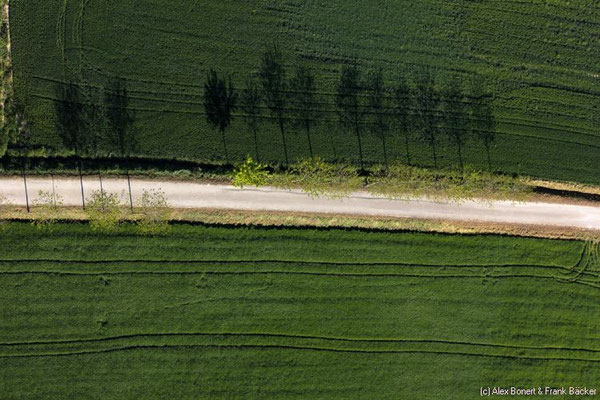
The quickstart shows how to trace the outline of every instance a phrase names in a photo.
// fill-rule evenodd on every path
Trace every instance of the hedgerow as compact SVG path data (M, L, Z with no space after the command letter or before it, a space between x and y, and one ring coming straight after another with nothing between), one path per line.
M395 199L403 199L423 197L444 201L457 201L476 198L484 200L497 200L506 199L516 201L524 200L533 189L524 178L500 175L474 169L468 166L463 171L418 168L397 162L391 163L388 167L376 166L369 169L367 176L361 177L355 167L340 163L335 164L329 163L318 157L299 160L286 171L270 174L258 164L249 164L249 160L238 168L233 180L235 186L242 187L240 181L251 182L255 186L269 185L285 189L299 189L313 197L345 198L353 192L364 189L375 195Z
M515 178L467 168L463 171L443 170L429 170L396 163L387 169L381 168L375 168L369 180L368 190L374 194L395 199L405 199L417 197L426 197L439 200L452 200L457 201L474 198L485 199L508 199L516 201L522 200L532 189L523 178Z
M323 196L337 198L341 198L347 196L354 191L360 189L363 181L358 175L357 168L349 165L329 163L318 157L301 160L291 166L289 171L272 175L268 180L268 184L287 189L299 188L313 197L318 197Z

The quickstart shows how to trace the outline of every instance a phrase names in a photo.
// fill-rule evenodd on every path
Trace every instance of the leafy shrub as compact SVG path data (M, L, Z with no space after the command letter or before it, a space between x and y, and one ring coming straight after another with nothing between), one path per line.
M137 203L137 207L140 215L137 225L139 232L144 235L163 235L169 233L170 229L169 221L171 213L167 199L163 191L157 190L144 190L143 195Z
M334 198L339 198L347 196L352 192L359 189L362 185L362 180L358 175L358 171L355 167L342 164L332 164L325 162L321 157L317 157L310 159L303 159L291 166L289 173L276 175L271 178L269 183L275 186L282 187L287 189L297 187L301 189L312 197L317 197L322 196Z
M59 195L49 191L39 190L37 198L32 202L34 211L32 224L41 230L51 232L54 228L59 218L59 208L63 203L62 197Z
M255 161L249 156L248 156L244 162L235 166L233 177L233 185L242 189L245 186L255 186L257 187L265 185L268 181L269 175L265 165Z
M104 191L93 191L87 201L86 212L88 216L92 230L102 233L112 233L118 230L121 216L119 197L117 193L107 193Z

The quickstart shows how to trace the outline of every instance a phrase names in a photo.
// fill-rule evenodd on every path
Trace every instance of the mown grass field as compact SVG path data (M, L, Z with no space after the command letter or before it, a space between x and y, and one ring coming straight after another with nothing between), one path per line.
M493 92L498 138L491 155L494 169L548 178L600 184L600 138L594 105L599 102L600 4L586 0L562 1L427 1L365 2L338 0L326 2L302 1L198 1L183 0L165 5L164 1L11 0L11 21L15 87L33 117L36 143L60 150L61 144L54 127L53 102L56 84L76 75L84 86L101 87L113 76L126 77L136 118L135 128L140 141L139 155L168 158L174 157L211 161L223 160L220 135L206 124L202 102L202 86L209 67L233 75L238 86L257 69L266 46L276 40L285 51L289 68L301 58L316 72L323 115L321 125L313 131L315 152L325 157L340 159L358 161L355 135L337 128L333 95L341 64L355 58L365 71L382 67L389 81L425 66L434 67L441 82L455 74L468 83L474 74L485 76L488 89ZM227 133L231 155L237 160L253 152L252 135L239 117ZM273 121L263 124L259 138L262 157L271 162L283 161L281 138ZM305 134L289 129L288 144L291 159L309 155ZM465 162L483 168L487 167L483 145L472 140L465 150ZM380 143L374 134L364 134L365 159L370 162L382 162ZM432 165L429 149L422 143L412 145L413 158L419 165ZM402 136L390 138L389 149L391 158L404 158ZM441 156L441 165L456 165L456 150L447 142Z
M330 230L233 228L178 225L168 238L137 237L126 232L119 236L98 236L82 224L62 225L50 236L29 225L12 223L0 234L0 392L3 398L369 398L465 399L478 397L480 386L528 386L596 385L600 377L600 272L597 249L578 241L561 241L493 236L470 236Z

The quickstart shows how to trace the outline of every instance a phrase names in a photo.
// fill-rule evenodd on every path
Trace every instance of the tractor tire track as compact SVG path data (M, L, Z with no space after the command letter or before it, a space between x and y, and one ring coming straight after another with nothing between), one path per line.
M93 343L129 339L148 337L173 337L212 336L237 337L252 337L302 339L311 339L354 343L355 342L378 343L409 343L446 344L517 349L536 350L577 351L595 353L600 353L600 349L593 349L572 347L538 346L529 346L509 344L501 344L477 342L460 341L433 339L415 339L377 338L354 338L327 336L273 333L251 332L161 332L159 333L146 333L119 335L99 338L55 340L44 341L12 342L0 343L0 347L40 345Z
M475 353L432 350L376 350L354 349L341 349L311 346L277 345L239 344L226 345L212 344L205 344L183 345L135 345L88 351L79 351L60 353L44 353L17 355L0 355L0 358L30 358L53 357L67 357L85 355L92 355L125 351L140 350L162 350L169 349L186 350L202 348L207 349L236 349L240 350L249 349L305 350L310 351L345 353L370 354L423 354L448 355L511 359L516 360L555 361L581 362L590 363L600 363L600 359L561 357L543 357L512 355Z

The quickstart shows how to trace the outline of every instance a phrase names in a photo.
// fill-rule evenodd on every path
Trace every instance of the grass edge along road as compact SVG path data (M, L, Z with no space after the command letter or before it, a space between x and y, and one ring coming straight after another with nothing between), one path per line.
M347 398L360 394L370 398L411 397L418 393L428 398L461 399L477 397L480 386L593 386L599 377L600 350L593 334L598 331L600 268L597 245L585 242L484 235L459 235L341 230L212 227L177 225L168 236L139 237L131 227L115 235L96 234L85 224L61 224L49 235L25 223L9 223L0 233L0 244L5 251L0 262L1 306L5 328L0 335L0 354L3 364L0 387L9 397L68 397L78 392L120 398L135 390L137 396L217 397L227 395L262 397Z

